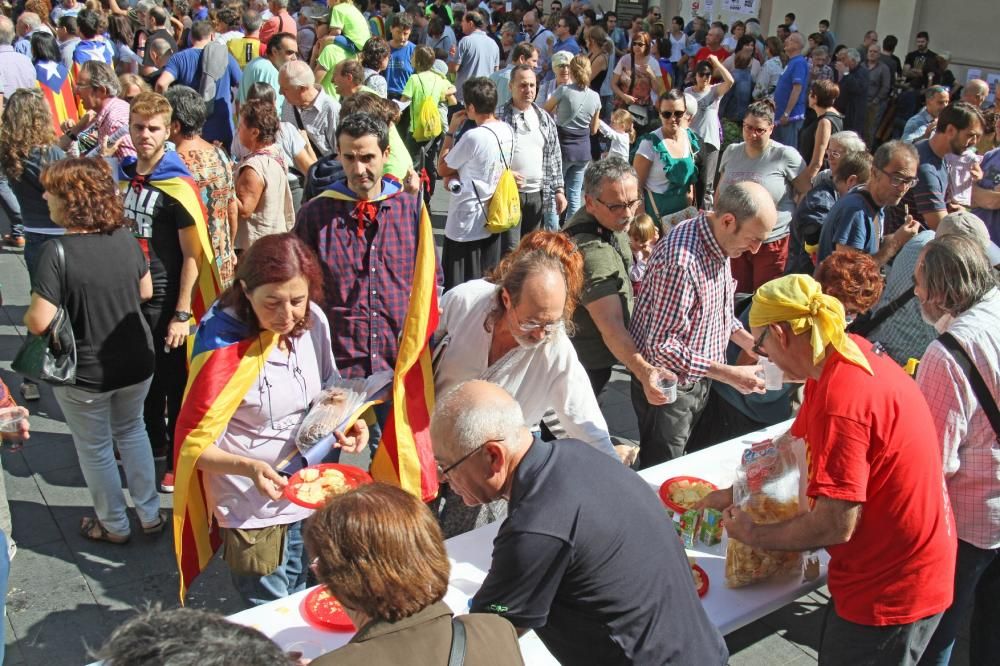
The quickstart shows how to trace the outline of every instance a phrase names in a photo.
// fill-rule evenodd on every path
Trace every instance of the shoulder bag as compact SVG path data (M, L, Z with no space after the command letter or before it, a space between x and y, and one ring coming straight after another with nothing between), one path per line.
M963 372L969 382L974 394L982 409L985 413L997 437L1000 438L1000 409L992 396L984 379L968 354L955 337L947 332L940 335L937 339L952 356Z
M466 652L466 633L464 625L458 617L452 617L452 627L453 631L451 645L448 662L448 666L463 666Z
M75 383L77 363L75 336L67 312L61 304L47 330L41 335L28 334L12 363L13 370L31 379L55 385L70 385ZM62 299L66 296L66 267L65 252L61 242L58 238L47 241L55 246L58 267L62 286Z

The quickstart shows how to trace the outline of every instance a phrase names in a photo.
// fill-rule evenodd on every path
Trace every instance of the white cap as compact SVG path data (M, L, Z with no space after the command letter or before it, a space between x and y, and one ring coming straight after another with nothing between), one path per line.
M1000 248L991 240L985 223L977 216L970 212L964 210L948 214L942 219L937 228L935 238L952 234L960 234L972 237L981 243L989 259L991 265L996 266L1000 265Z

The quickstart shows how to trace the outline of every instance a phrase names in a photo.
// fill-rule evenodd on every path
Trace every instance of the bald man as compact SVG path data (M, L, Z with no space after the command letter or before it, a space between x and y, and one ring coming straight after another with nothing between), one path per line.
M700 443L687 441L706 405L712 380L725 382L743 393L763 393L764 386L756 365L732 366L725 364L727 344L732 341L756 359L754 340L734 315L735 287L729 260L749 251L755 255L777 223L777 212L771 195L759 184L747 181L722 187L713 210L680 224L653 251L631 320L630 332L642 357L651 365L669 370L678 376L677 399L670 404L650 405L640 382L632 378L631 395L640 430L640 468L645 468L683 455L690 444L697 448Z
M503 498L509 501L508 515L494 540L491 567L483 584L471 601L471 612L501 614L523 634L532 628L559 663L607 665L681 663L709 666L727 663L728 652L720 634L708 619L690 581L690 570L681 544L651 489L639 476L609 456L576 439L542 442L529 431L519 404L500 386L476 379L457 386L438 401L431 421L431 434L440 480L447 481L468 506Z
M310 145L318 159L336 152L336 129L339 122L340 104L326 93L316 82L315 74L305 61L292 60L285 63L279 71L278 83L280 91L287 103L281 109L281 119L294 125Z

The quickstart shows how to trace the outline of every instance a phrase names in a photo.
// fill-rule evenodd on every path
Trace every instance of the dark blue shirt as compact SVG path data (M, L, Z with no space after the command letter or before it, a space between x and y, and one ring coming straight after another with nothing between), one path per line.
M207 119L202 131L203 138L209 142L220 141L224 147L232 144L234 128L232 121L233 112L231 101L233 96L231 88L238 86L241 79L241 71L237 62L230 54L227 70L217 84L214 109ZM201 61L203 48L187 48L172 55L163 70L169 72L174 76L176 84L184 85L198 90L202 72Z
M500 527L494 545L490 572L471 603L471 612L495 612L519 628L532 629L561 664L646 665L673 663L709 666L727 663L728 651L718 629L709 620L691 582L691 573L684 549L653 488L629 468L596 449L571 438L548 443L535 439L515 470L507 518Z
M872 255L879 251L880 231L876 226L876 216L883 220L883 210L875 208L863 194L856 188L837 201L834 205L822 226L817 262L820 262L835 251L838 245L851 247Z

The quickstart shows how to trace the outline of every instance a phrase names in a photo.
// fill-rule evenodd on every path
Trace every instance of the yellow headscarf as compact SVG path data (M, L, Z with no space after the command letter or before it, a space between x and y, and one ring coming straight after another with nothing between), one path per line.
M795 274L772 280L758 289L753 298L749 321L751 327L760 327L773 323L788 322L796 336L811 329L811 342L814 366L818 364L825 358L827 344L831 344L846 360L875 375L857 344L846 335L845 311L841 302L834 297L823 293L820 284L810 276Z

